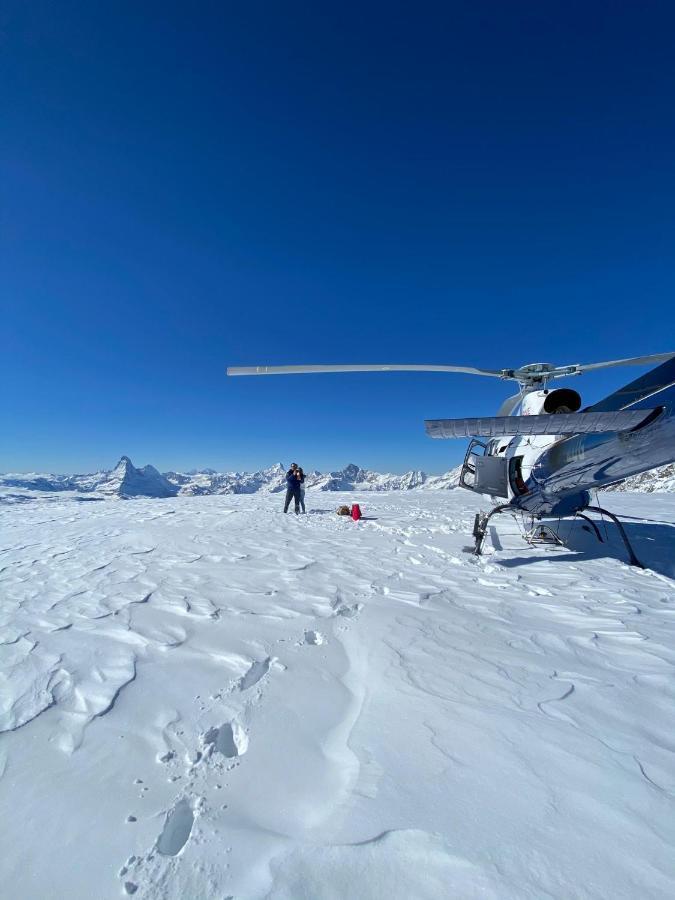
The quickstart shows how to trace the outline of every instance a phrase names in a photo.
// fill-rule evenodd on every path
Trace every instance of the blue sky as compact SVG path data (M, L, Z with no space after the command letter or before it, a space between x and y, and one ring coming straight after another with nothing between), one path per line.
M336 468L350 461L379 470L445 470L461 457L462 444L426 439L423 418L493 414L509 389L493 379L417 374L225 379L226 365L343 362L457 363L498 369L534 361L581 362L675 349L675 157L673 7L669 3L423 4L58 4L21 1L4 4L0 24L0 322L2 326L0 470L88 471L113 465L122 453L162 468L251 469L296 458L308 468ZM573 381L589 403L634 378L640 370L617 369Z

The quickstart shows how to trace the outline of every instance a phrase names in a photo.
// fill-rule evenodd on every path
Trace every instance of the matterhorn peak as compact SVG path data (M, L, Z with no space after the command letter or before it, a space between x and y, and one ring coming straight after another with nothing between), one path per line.
M133 468L133 464L130 458L126 455L122 455L112 471L116 471L119 469L125 469L129 467Z
M280 461L267 468L263 470L263 472L270 475L283 474L286 472L286 468Z
M98 491L105 494L116 495L124 498L137 496L156 497L168 497L175 496L177 492L176 486L172 484L151 465L147 465L140 469L136 468L128 456L123 455L113 470L107 474L103 481L97 487Z

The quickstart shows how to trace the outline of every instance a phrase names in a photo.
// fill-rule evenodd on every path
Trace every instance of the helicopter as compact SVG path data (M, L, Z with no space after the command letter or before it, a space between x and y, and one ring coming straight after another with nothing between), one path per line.
M599 512L615 522L627 551L631 565L643 567L634 552L620 520L611 512L591 503L592 491L648 470L675 461L675 351L602 362L559 366L549 363L530 363L517 368L496 370L454 365L320 365L228 367L228 376L363 372L415 371L479 375L518 383L518 393L505 399L494 417L425 420L426 434L435 439L470 438L459 477L461 487L500 501L490 512L477 512L473 526L474 554L481 555L490 519L498 513L519 513L531 518L531 527L525 538L532 543L562 543L553 527L540 523L543 518L582 517L602 543L601 533L586 511ZM582 397L574 389L553 387L552 381L610 367L656 364L661 364L593 405L581 409Z

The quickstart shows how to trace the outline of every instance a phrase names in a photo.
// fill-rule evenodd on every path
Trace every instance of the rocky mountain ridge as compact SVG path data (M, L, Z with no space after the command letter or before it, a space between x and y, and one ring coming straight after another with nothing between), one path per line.
M263 470L251 473L243 472L219 473L212 469L194 470L185 473L170 471L162 474L150 464L136 469L129 457L123 456L112 470L83 475L61 475L37 473L0 475L0 487L49 492L70 491L102 497L170 497L178 495L251 494L260 491L275 493L285 490L285 467L280 463ZM330 473L310 472L305 476L307 490L334 491L368 490L373 491L408 490L421 488L443 490L457 486L459 470L455 469L442 475L431 476L421 471L411 471L401 475L376 473L349 463L344 469Z
M285 490L285 467L280 463L256 472L238 472L220 473L213 469L193 470L184 473L172 471L161 473L151 465L136 468L128 456L123 456L113 469L82 475L31 473L16 473L0 474L0 487L45 492L71 491L98 497L170 497L180 495L198 496L224 494L252 494L261 491L275 493ZM343 470L326 473L315 471L306 473L306 489L324 491L351 491L442 490L455 488L458 484L459 467L440 475L429 475L421 471L413 470L400 475L377 473L349 463ZM670 464L632 477L609 487L607 491L675 492L675 464Z
M661 492L675 492L675 463L672 463L631 477L606 488L609 491L634 491L646 493Z

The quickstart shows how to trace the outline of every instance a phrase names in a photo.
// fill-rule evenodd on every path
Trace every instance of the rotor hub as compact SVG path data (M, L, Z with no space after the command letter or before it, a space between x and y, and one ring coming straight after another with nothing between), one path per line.
M516 369L503 369L501 375L504 379L517 381L522 388L528 389L544 387L549 380L577 374L581 374L578 365L558 367L550 363L539 362L524 365Z

